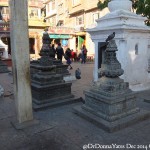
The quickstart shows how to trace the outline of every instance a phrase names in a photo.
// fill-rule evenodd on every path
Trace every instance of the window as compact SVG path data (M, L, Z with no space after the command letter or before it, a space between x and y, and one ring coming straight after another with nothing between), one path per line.
M55 0L53 0L52 3L52 10L56 9L55 8Z
M30 15L29 13L30 18L33 17L38 17L38 9L32 9Z
M63 3L62 3L58 5L58 11L59 15L61 13L63 13L64 6Z
M50 10L50 4L51 3L47 4L47 12L51 11Z
M93 22L94 24L99 17L99 13L94 13L93 16Z
M57 26L63 26L64 25L64 21L63 20L59 20L57 24Z
M80 16L76 18L76 25L80 25L84 24L84 21L83 16Z
M9 14L9 8L7 7L3 7L2 10L2 14Z
M138 44L136 44L135 47L135 55L138 55Z
M50 22L52 26L55 26L56 24L56 16L55 16L51 18L50 19L51 22Z
M80 0L72 0L73 7L74 6L80 4Z

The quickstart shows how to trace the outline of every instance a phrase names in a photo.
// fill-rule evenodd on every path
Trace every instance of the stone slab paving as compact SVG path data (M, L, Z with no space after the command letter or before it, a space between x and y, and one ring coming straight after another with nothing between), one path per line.
M74 107L82 105L82 102L44 110L36 112L34 112L34 118L40 121L40 124L21 130L17 130L12 126L11 122L15 117L15 107L14 100L12 95L0 99L0 150L83 150L83 145L92 144L110 145L113 144L122 145L126 148L112 148L114 149L121 150L128 149L125 144L131 144L136 145L140 144L149 146L150 142L150 119L143 121L129 127L113 133L108 133L89 122L81 118L72 112ZM83 97L83 90L88 88L92 84L93 64L84 64L76 63L72 65L74 69L69 71L73 74L78 66L81 70L82 75L80 80L73 81L72 90L73 93L79 95L77 96ZM144 96L150 97L150 91L144 91L139 93L138 94L138 101L137 105L147 110L150 110L150 104L143 102ZM6 75L2 77L0 73L0 84L3 84L6 90L13 90L12 86L10 86L12 81L12 76L6 74ZM137 146L134 150L138 150ZM143 148L142 148L141 150L147 150ZM92 150L95 148L91 148ZM105 148L107 150L109 149Z

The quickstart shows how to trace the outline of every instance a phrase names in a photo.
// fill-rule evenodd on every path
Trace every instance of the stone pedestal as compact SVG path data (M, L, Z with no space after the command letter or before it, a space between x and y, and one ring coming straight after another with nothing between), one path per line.
M75 112L79 115L96 124L109 132L112 132L120 129L130 125L138 121L144 120L146 118L150 116L150 113L146 111L138 109L136 105L136 100L135 93L130 90L129 88L129 84L122 79L118 78L124 73L123 69L121 69L121 65L117 59L116 56L117 47L115 41L111 40L108 44L104 54L104 58L103 62L101 66L100 73L102 77L96 82L90 90L84 92L85 94L85 104L80 107L75 108Z
M74 97L71 93L71 83L65 83L65 81L63 79L63 75L57 73L58 69L56 65L53 65L53 59L48 55L49 49L49 36L47 32L46 31L43 35L43 44L42 48L40 52L41 57L38 61L38 63L31 63L31 67L33 70L37 70L32 74L32 83L31 85L32 89L33 105L33 109L36 110L43 109L47 107L52 107L62 105L79 101L80 99Z
M110 11L110 13L109 13L103 17L97 20L97 25L96 27L91 29L87 29L87 30L91 36L91 38L95 45L95 61L94 76L94 80L97 81L98 79L98 69L99 69L97 65L98 63L98 43L100 42L104 42L108 35L109 35L114 32L116 33L115 38L119 51L117 53L117 57L121 64L123 69L124 69L124 74L120 77L123 79L127 82L129 82L129 85L132 90L137 91L148 89L150 88L150 73L146 70L148 70L148 61L150 57L150 51L149 47L150 39L149 35L150 33L150 27L146 26L144 22L147 19L130 11L132 5L131 1L127 0L111 0L111 1L108 6Z

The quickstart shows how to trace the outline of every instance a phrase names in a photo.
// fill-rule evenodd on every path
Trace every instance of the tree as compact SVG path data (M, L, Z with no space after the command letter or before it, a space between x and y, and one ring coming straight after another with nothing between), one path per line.
M132 8L137 14L141 14L142 16L147 17L147 20L145 22L149 27L150 25L150 0L131 0L132 2ZM101 10L108 6L108 3L112 0L104 0L104 2L101 2L101 0L99 0L97 4L97 7Z

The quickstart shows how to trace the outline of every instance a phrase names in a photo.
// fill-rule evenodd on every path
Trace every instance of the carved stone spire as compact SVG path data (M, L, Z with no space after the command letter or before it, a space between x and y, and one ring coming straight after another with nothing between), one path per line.
M50 50L51 49L50 44L50 38L48 33L47 32L46 30L43 34L43 35L42 39L43 43L40 53L41 59L40 57L39 63L42 65L46 66L53 65L53 61L52 60L49 56Z
M121 69L121 65L117 59L116 54L117 48L117 44L116 46L115 40L111 40L108 44L104 55L104 62L102 64L100 71L100 75L103 76L110 77L112 78L120 76L124 73L123 69Z

